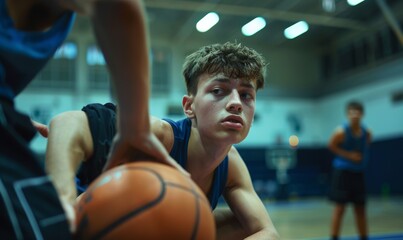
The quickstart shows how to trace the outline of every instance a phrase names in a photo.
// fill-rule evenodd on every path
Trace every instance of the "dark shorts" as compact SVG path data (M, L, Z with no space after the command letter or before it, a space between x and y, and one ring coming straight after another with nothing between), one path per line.
M330 200L336 203L343 204L351 203L360 205L364 205L366 202L366 191L364 175L362 172L358 172L346 170L335 169L332 174L331 187L329 197Z
M92 156L84 162L81 165L76 176L76 180L78 195L84 192L89 184L102 173L103 168L106 162L113 139L116 133L116 109L115 105L111 103L105 104L89 104L81 109L86 113L88 120L94 147Z
M38 160L36 156L29 148L29 143L36 132L29 118L25 115L18 113L13 107L11 103L0 100L0 239L71 239L71 237L65 215L57 194L48 176L44 173L43 163Z

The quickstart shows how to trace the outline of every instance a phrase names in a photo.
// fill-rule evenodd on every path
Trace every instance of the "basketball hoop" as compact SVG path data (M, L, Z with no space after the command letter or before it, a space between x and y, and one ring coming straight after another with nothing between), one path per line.
M278 183L281 184L285 184L289 181L288 180L287 170L294 167L296 164L296 152L295 150L288 147L275 147L277 148L272 148L267 150L266 153L266 166L270 169L275 169L277 174L276 173Z

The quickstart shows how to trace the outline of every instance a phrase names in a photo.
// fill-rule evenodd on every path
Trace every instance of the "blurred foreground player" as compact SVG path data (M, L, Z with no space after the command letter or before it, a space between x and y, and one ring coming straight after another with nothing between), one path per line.
M98 42L106 58L117 92L119 106L122 110L116 136L113 159L121 159L130 152L139 152L143 155L152 157L172 165L176 164L150 130L148 115L148 104L149 80L147 30L145 24L142 2L138 0L0 0L0 227L0 239L55 239L70 238L68 226L64 212L52 183L45 174L41 164L28 146L36 131L28 117L15 109L14 99L31 81L53 55L66 38L72 26L76 12L88 15L91 19Z

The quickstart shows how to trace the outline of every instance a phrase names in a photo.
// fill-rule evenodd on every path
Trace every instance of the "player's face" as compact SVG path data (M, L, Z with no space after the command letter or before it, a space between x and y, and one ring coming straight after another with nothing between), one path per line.
M352 108L351 108L347 110L347 114L348 118L352 124L356 124L360 123L362 116L362 112L359 110Z
M199 77L198 89L197 93L194 97L192 106L199 132L208 138L218 139L223 142L230 144L238 143L245 139L248 133L252 123L255 110L256 86L256 80L251 81L249 80L229 78L222 74L212 75L204 74Z

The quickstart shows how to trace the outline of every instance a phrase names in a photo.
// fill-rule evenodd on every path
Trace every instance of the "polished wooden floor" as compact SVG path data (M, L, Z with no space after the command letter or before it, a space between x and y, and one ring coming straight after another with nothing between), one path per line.
M265 201L265 204L274 223L281 236L281 239L291 240L296 239L314 239L316 240L329 239L330 222L333 206L330 202L325 199L314 198L316 199L296 199L283 202ZM367 208L367 212L369 227L369 239L403 239L403 195L402 197L374 198L369 198ZM352 208L349 206L343 220L341 239L358 239L355 226L355 222Z

